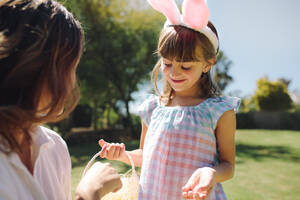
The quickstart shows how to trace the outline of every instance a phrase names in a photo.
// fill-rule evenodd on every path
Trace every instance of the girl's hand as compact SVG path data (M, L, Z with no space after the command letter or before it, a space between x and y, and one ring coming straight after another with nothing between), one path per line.
M110 143L106 142L102 139L100 140L99 141L99 145L100 145L102 149L101 148L100 156L101 158L105 158L111 160L120 160L120 158L125 157L126 157L125 152L125 144L121 143L122 144L116 143Z
M195 199L197 200L204 199L209 196L210 193L215 183L214 180L215 173L216 171L212 168L208 167L204 167L196 170L192 175L185 186L182 189L182 196L186 199Z

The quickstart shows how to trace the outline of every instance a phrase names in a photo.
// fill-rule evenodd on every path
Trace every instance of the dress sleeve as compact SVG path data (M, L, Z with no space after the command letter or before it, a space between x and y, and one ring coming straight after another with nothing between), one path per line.
M212 102L210 110L211 110L212 120L212 124L213 130L215 130L217 123L220 118L226 111L233 110L234 110L236 114L238 110L241 102L240 98L227 96L221 96L223 97L218 97L213 99Z
M152 95L144 101L139 107L138 110L138 114L147 127L148 127L151 121L151 116L153 111L158 105L158 97L154 95Z

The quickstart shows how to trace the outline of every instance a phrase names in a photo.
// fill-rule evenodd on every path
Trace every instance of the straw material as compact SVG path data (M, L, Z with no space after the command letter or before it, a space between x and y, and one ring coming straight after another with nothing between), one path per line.
M109 193L103 197L102 198L101 200L137 200L138 198L139 176L136 173L134 164L130 154L126 153L130 161L132 169L130 170L126 173L122 175L123 174L120 175L123 186L120 190L114 193L113 192ZM89 162L84 170L83 175L84 176L87 171L90 167L95 159L99 156L100 152L98 152Z

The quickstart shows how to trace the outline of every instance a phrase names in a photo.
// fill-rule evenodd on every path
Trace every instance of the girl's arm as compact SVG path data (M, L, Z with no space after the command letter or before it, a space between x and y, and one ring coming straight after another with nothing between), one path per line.
M225 112L220 118L217 124L216 130L215 132L216 136L219 155L219 164L213 168L215 171L214 182L222 182L232 178L234 174L235 160L235 139L234 139L236 128L236 121L235 112L232 110Z
M141 133L140 144L139 149L134 150L130 151L127 151L131 156L135 165L135 166L140 167L142 166L142 162L143 150L145 137L148 129L144 122L142 120L142 129ZM124 155L118 160L130 165L130 162L127 156L125 155L124 157Z
M215 132L216 136L219 155L219 165L212 167L203 167L196 170L192 175L188 181L186 185L183 186L182 190L182 194L184 198L189 199L205 199L209 194L211 190L216 183L225 181L233 177L234 172L235 158L235 147L234 136L236 128L236 120L234 111L231 110L224 113L220 118L217 124Z
M110 160L117 160L126 163L130 165L130 162L127 155L126 155L125 150L125 145L123 144L108 143L103 140L100 140L99 143L102 148L100 155L102 158L106 158ZM142 129L140 143L140 148L135 150L130 151L126 151L128 153L129 153L132 158L135 165L135 166L140 167L142 166L142 161L144 142L147 130L148 129L146 125L142 121Z

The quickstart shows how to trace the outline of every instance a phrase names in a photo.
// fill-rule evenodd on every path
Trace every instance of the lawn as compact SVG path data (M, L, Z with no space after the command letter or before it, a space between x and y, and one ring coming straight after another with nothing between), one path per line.
M234 178L224 183L224 189L229 200L295 200L300 198L300 131L284 131L262 130L238 130L236 134L236 145L237 149L236 158L236 168ZM73 166L72 173L72 186L73 192L81 176L82 171L90 158L99 151L96 140L94 144L85 144L69 147ZM114 161L110 161L115 168L121 173L126 172L130 167L122 163ZM138 147L138 141L133 141L127 144L128 149L133 149ZM109 161L102 160L104 163Z

